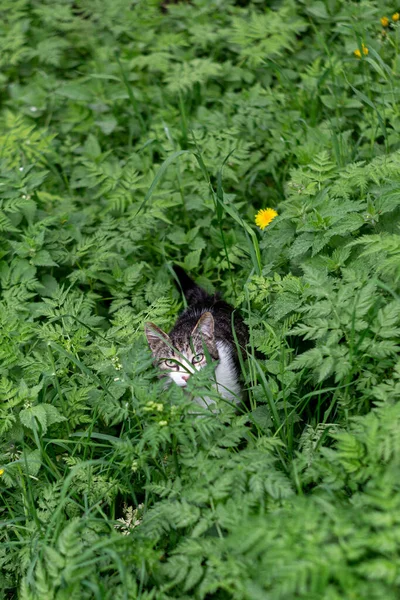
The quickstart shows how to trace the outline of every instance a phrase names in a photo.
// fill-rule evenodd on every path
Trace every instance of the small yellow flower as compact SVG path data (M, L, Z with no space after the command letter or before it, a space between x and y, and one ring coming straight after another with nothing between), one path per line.
M367 47L362 43L362 52L365 56L368 55L369 51ZM354 55L358 58L360 59L361 57L361 52L359 49L355 49L357 50L354 50Z
M385 16L381 18L380 21L383 27L388 27L389 25L389 19Z
M268 209L263 209L259 210L255 217L255 222L258 227L262 230L266 228L278 214L275 210L271 208L266 208Z
M395 23L396 22L400 19L400 13L398 12L397 12L392 15L392 19Z
M0 469L0 475L1 477L4 473L5 472L4 469Z

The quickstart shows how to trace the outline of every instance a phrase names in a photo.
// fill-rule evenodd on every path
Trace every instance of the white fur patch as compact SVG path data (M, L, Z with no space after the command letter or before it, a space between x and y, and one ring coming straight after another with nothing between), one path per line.
M217 347L219 355L219 362L215 372L218 392L225 398L236 402L240 402L240 387L232 353L231 347L227 344L223 342L217 342Z
M180 387L186 387L187 383L182 377L187 375L186 371L172 371L168 373L168 375L172 380L174 383Z
M222 397L236 404L241 403L241 391L232 354L232 350L230 346L222 341L217 341L217 347L219 356L219 360L215 370L215 383L214 387ZM181 367L179 371L172 371L168 372L168 376L174 383L180 387L187 387L187 382L183 378L201 368L200 366L193 366L188 360L185 365ZM215 400L208 397L201 398L196 396L195 402L204 408L208 408L216 404Z
M217 343L217 347L219 355L219 361L215 371L216 388L219 394L224 398L236 404L241 403L241 390L236 371L234 361L232 355L232 350L228 344L219 341ZM214 400L208 397L202 398L196 396L195 402L204 408L209 408L217 403Z

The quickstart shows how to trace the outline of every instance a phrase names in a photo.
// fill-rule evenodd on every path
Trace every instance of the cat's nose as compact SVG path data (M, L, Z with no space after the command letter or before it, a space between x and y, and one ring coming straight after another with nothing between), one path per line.
M183 375L181 376L184 381L187 382L190 376L188 375Z

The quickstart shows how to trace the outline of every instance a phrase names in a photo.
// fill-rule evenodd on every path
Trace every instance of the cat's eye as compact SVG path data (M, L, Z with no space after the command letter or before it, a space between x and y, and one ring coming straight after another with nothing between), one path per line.
M176 366L176 362L177 361L168 359L166 360L165 361L165 365L169 368L177 367Z
M196 355L195 355L192 360L192 364L197 364L203 361L204 357L204 354L200 353Z

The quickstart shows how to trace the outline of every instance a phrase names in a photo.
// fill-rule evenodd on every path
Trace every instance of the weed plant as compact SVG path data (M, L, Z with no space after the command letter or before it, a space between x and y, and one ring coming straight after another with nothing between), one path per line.
M295 600L397 600L400 596L400 249L399 224L400 207L399 17L396 6L381 1L308 0L195 0L172 3L159 0L2 0L0 4L0 496L0 592L2 599L41 600ZM221 413L195 418L190 412L190 396L175 385L166 390L157 378L142 330L145 320L170 328L183 305L170 273L172 263L183 265L207 290L218 289L243 313L252 334L247 359L241 367L248 400L237 414L221 400ZM254 223L256 212L269 206L279 214L262 232ZM208 394L208 374L201 374L189 385L192 393Z

